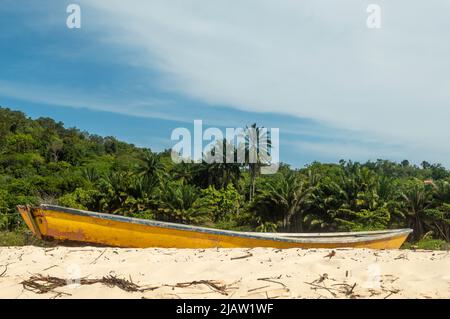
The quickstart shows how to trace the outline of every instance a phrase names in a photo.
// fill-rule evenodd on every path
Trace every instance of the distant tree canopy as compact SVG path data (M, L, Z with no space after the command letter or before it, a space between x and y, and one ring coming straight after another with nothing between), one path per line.
M409 227L414 229L413 239L419 239L430 231L435 238L450 240L450 172L441 165L422 162L420 168L405 160L400 163L384 160L361 163L341 160L338 164L325 164L314 162L301 169L293 169L284 163L275 175L260 175L258 164L184 163L175 164L170 159L170 149L159 153L119 141L113 137L103 137L83 132L75 128L65 128L62 123L49 118L30 119L21 112L0 108L0 229L20 229L24 226L16 210L16 205L27 204L52 203L70 207L132 216L248 231L353 231Z

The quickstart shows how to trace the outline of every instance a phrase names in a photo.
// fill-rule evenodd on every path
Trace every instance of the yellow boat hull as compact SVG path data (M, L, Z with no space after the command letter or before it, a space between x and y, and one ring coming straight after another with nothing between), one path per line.
M297 234L277 236L277 234L268 234L237 232L162 222L144 220L107 214L101 214L48 205L42 205L37 207L19 206L18 209L27 225L36 236L42 238L50 238L65 241L72 241L110 246L143 248L152 247L181 248L224 248L243 247L247 248L260 247L287 248L334 248L345 247L383 249L396 249L400 247L411 231L409 229L378 232L352 233L347 234L341 233L335 236L331 234Z

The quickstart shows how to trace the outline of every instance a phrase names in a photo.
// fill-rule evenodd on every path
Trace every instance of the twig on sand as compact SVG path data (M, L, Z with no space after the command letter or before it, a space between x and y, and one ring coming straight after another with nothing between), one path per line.
M369 289L370 295L369 297L372 297L376 295L380 295L382 293L374 289Z
M3 271L0 275L0 277L3 277L6 273L8 270L8 266L12 264L15 264L13 263L8 263L10 264L2 265L2 267L5 267L5 271L4 269Z
M96 263L99 258L105 253L107 249L104 249L102 253L94 260L89 264L93 264Z
M319 289L324 289L328 291L333 297L334 297L338 296L331 290L334 288L330 288L323 286L313 283L303 282L305 283L314 287L315 288L311 288L316 290Z
M228 295L227 290L228 286L212 280L200 280L198 281L186 282L174 284L170 285L171 284L163 284L163 285L146 288L142 288L138 290L142 292L147 291L151 291L164 287L171 287L172 289L177 288L185 288L196 285L201 285L201 284L205 285L209 288L214 292L217 292L223 295Z
M55 293L55 295L49 299L55 299L63 295L71 296L71 294L70 293L60 292L54 291Z
M326 258L328 257L330 259L336 255L336 253L333 249L330 253L323 257Z
M134 283L130 276L130 280L122 279L112 275L105 276L99 279L90 279L84 278L69 281L65 279L51 276L44 276L40 274L33 275L28 279L21 282L24 289L39 294L51 293L56 293L55 299L63 294L70 295L69 293L55 291L55 289L63 287L68 285L72 282L76 282L80 285L90 285L100 283L109 287L117 287L127 292L142 292L155 290L165 286L175 288L184 288L196 285L205 285L213 291L227 296L228 294L227 290L228 286L216 281L210 280L203 280L179 283L172 285L167 284L154 287L142 287Z
M395 258L394 259L394 260L403 259L409 260L407 256L407 254L403 253L405 254L401 254Z
M320 277L312 282L313 283L320 283L327 279L328 279L328 274L326 273L322 274L324 275L320 275Z
M68 285L66 279L62 279L55 277L45 277L41 275L36 275L38 276L33 276L27 280L22 281L23 288L26 290L32 291L39 294L42 294L50 292L54 289Z
M5 264L7 265L2 265L6 268L4 270L0 275L0 277L3 277L6 273L8 269L8 265L10 264Z
M391 290L389 291L391 292L382 299L386 299L390 297L391 295L396 294L401 291L397 289L393 289L395 290Z
M250 257L254 256L253 255L252 253L248 253L248 254L242 256L236 257L232 257L231 260L244 259Z
M279 284L283 286L285 288L287 288L285 284L281 282L274 280L275 279L279 279L283 276L281 275L277 277L260 278L257 279L257 280L270 282L273 283Z
M54 289L66 286L70 283L68 280L56 277L39 275L34 275L27 280L22 281L21 283L26 290L32 291L38 294L42 294L50 292L54 292ZM75 281L81 285L90 285L98 283L101 283L109 287L117 287L125 291L130 292L136 292L140 290L139 286L127 280L118 278L114 276L110 275L111 276L106 276L100 279L90 279L82 278Z
M268 285L264 286L250 289L246 292L252 292L257 290L267 288L271 286Z
M58 267L58 265L53 265L51 266L46 268L41 271L44 271L54 268L54 267Z
M346 283L333 284L332 286L340 286L344 287L344 291L345 295L353 295L353 291L357 284L356 285L356 281L353 285L350 285Z
M72 249L68 251L67 252L67 253L80 252L94 251L98 251L94 249Z
M187 282L182 283L178 283L174 285L164 285L169 287L178 288L185 288L190 286L203 284L210 288L210 289L223 295L229 295L226 291L227 286L226 285L222 285L219 283L215 281L209 280L201 280L197 281Z
M315 290L320 289L324 289L326 290L335 297L337 297L337 293L336 295L335 291L338 293L344 294L351 297L355 297L357 296L353 292L356 286L356 282L352 285L350 285L346 283L339 283L331 285L332 286L340 286L341 288L342 289L338 289L330 287L326 287L325 284L325 280L335 280L333 279L328 277L328 273L327 275L326 273L322 275L317 279L311 282L304 282L307 284L311 286Z
M350 290L347 291L346 294L349 295L353 294L353 291L356 286L356 282L351 286Z

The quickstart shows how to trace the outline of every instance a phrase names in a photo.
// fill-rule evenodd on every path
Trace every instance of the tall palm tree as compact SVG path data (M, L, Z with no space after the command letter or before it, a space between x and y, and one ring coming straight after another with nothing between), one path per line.
M250 126L246 126L245 131L245 149L246 157L245 159L249 169L250 177L250 200L251 202L255 195L256 185L256 178L260 175L261 167L270 164L271 159L270 155L270 151L272 146L270 137L267 130L262 127L258 127L255 123Z

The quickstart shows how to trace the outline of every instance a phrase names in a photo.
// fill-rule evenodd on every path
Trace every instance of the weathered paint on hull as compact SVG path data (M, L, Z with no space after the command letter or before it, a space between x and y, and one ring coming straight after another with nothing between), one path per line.
M39 208L32 209L23 207L18 208L27 225L36 235L61 240L66 240L111 246L140 248L155 247L178 248L229 248L238 247L245 248L262 247L285 248L330 248L347 247L381 249L398 249L409 235L404 233L394 234L388 238L363 240L356 242L303 242L296 240L269 238L255 238L237 235L210 233L198 231L177 229L139 224L128 222L85 216L54 210Z

